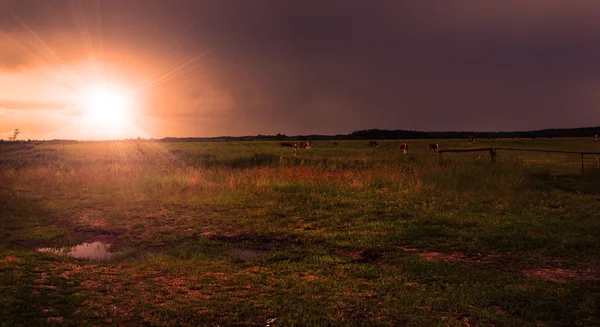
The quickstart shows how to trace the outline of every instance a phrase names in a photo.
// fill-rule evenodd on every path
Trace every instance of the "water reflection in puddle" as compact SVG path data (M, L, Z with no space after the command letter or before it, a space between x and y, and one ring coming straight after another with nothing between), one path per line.
M111 258L112 255L113 254L107 251L111 244L95 241L96 242L84 243L73 247L53 248L41 248L36 251L42 252L70 256L76 258L104 260Z

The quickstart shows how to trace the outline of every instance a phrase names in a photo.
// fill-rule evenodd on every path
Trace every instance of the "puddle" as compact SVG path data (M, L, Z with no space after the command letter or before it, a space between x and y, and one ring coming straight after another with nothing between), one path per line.
M266 251L262 250L242 249L233 249L233 254L239 258L241 260L245 260L254 259L262 256L266 254Z
M93 242L85 243L72 247L54 248L40 248L36 250L39 252L50 253L54 254L70 256L76 258L103 260L110 259L112 255L108 250L111 244L106 243L98 241Z

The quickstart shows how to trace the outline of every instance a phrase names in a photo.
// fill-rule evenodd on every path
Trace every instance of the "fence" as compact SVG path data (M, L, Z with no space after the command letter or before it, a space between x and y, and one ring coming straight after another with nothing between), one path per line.
M545 167L549 173L551 164L556 169L564 171L568 171L577 166L582 175L587 172L600 172L600 152L587 152L567 151L555 150L533 149L514 148L502 147L462 149L447 149L438 151L441 161L443 158L442 153L468 153L487 152L490 160L493 163L498 160L498 151L505 151L513 153L503 158L504 161L516 161L534 167ZM517 155L514 154L518 152L525 153L527 152L532 153L552 154L551 158L547 156ZM481 156L476 157L481 159Z

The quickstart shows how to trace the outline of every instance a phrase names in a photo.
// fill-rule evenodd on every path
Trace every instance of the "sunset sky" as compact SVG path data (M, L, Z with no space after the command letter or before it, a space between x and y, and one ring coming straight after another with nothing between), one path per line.
M600 0L417 0L409 1L301 0L0 0L0 138L7 139L15 127L21 129L21 139L98 139L132 137L167 137L272 134L335 134L370 128L439 131L453 130L504 131L593 126L600 125Z

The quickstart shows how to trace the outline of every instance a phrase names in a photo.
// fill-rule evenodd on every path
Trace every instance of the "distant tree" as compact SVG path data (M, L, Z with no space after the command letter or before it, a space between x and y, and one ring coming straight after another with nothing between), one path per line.
M20 130L19 129L15 129L11 132L13 132L13 136L9 137L9 140L14 141L18 140L17 139L18 134L20 134Z

